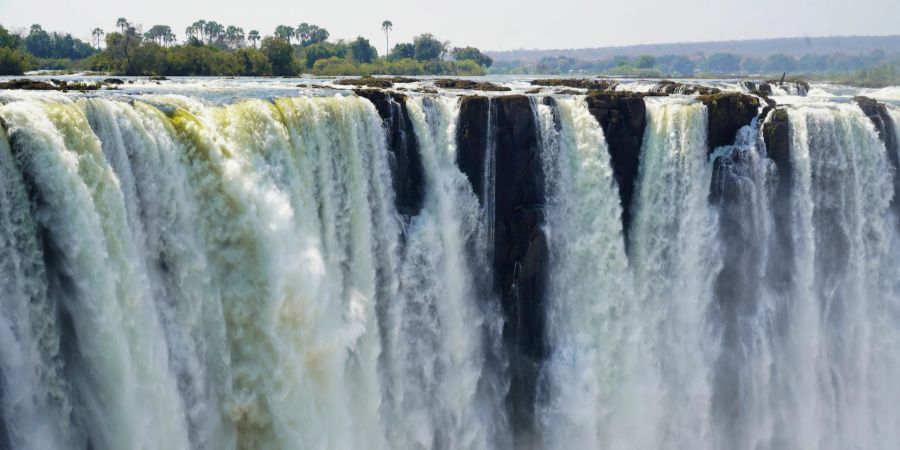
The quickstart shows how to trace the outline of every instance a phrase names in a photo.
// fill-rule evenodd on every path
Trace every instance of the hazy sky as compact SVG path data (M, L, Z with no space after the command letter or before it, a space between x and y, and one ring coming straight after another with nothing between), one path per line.
M435 2L410 0L381 0L359 1L337 0L315 1L253 0L241 2L213 0L106 0L84 1L63 0L0 0L0 24L16 29L40 22L47 30L70 32L85 39L94 27L113 30L116 17L125 17L147 29L154 24L169 24L181 40L187 25L200 18L241 26L247 31L257 29L265 36L279 24L313 23L327 28L333 38L354 38L359 35L369 38L380 52L384 52L384 36L379 27L386 18L395 23L390 42L409 41L416 33L431 32L455 46L473 45L486 50L506 50L516 48L571 48L670 42L804 36L900 34L900 0L680 0L671 2L655 0L501 0L459 0Z

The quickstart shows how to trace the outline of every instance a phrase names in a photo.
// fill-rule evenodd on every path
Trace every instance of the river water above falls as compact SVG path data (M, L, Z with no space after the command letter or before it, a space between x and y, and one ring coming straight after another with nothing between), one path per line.
M688 86L663 94L648 82L621 83L609 91L544 89L539 93L523 78L497 78L510 91L484 92L427 89L430 79L385 90L336 85L320 80L218 80L142 81L91 94L0 91L0 449L739 449L895 449L900 436L900 115L890 89L863 92L823 85L761 93L735 82L714 82L699 96Z

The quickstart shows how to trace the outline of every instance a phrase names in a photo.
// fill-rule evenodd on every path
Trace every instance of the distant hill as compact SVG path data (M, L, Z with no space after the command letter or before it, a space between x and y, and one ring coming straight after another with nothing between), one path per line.
M688 55L700 52L707 54L720 53L733 53L745 56L768 56L774 54L783 54L796 57L808 54L827 54L842 53L853 55L879 50L889 53L900 52L900 34L889 36L849 36L763 39L748 40L658 44L572 49L491 51L486 53L496 61L536 61L548 56L565 56L585 60L603 59L615 56L662 55Z

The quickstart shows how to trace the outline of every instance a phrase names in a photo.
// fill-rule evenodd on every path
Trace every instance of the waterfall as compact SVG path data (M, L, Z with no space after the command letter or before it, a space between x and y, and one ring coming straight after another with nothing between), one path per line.
M795 250L795 280L786 314L791 324L786 343L779 351L783 364L791 366L779 382L784 385L777 412L792 427L775 431L776 441L828 448L881 448L888 442L895 442L898 416L894 407L897 398L880 384L882 380L896 369L896 350L890 317L896 317L896 231L890 218L889 204L892 196L891 171L884 145L879 139L872 124L855 105L804 106L790 110L792 148L791 161L795 169L791 229Z
M806 101L768 111L741 128L730 145L709 149L708 138L727 103L708 107L704 97L507 96L487 98L393 92L237 99L215 104L187 89L178 94L98 95L47 93L2 94L0 103L0 448L21 449L509 449L891 449L900 441L900 328L900 223L895 202L895 146L885 145L887 131L900 136L900 108L875 104L879 117L856 102ZM613 167L640 143L632 203L623 206ZM628 147L613 135L623 119L615 108L628 108ZM633 211L626 231L621 212Z
M598 123L590 114L583 100L577 98L557 101L557 111L547 105L538 105L542 153L547 183L549 221L547 225L551 250L548 316L548 330L552 351L544 376L550 387L541 397L544 403L541 420L547 448L591 448L611 444L624 437L623 417L633 414L627 393L633 379L629 379L633 344L628 332L635 315L631 280L622 237L621 212L605 142Z
M482 210L465 177L455 166L455 128L459 107L457 99L450 97L410 98L407 104L419 143L426 183L424 208L410 223L406 232L407 241L399 273L402 294L389 306L388 346L396 356L388 365L390 383L388 403L396 425L392 442L399 448L477 449L489 447L497 418L490 416L492 399L478 396L478 385L483 373L484 348L479 332L488 325L480 307L473 284L477 277L465 250L468 241L482 241Z

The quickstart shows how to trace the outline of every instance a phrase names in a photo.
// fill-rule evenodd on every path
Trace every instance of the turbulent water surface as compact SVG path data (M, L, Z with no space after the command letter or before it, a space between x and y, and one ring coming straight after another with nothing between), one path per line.
M0 448L6 449L686 449L893 449L900 440L900 228L895 192L897 149L886 136L900 137L900 109L888 103L882 130L853 102L782 92L790 153L779 167L767 150L763 131L776 113L764 109L724 147L708 148L708 107L691 96L648 98L629 228L623 229L623 209L605 132L582 95L532 95L527 105L539 175L533 184L544 200L527 212L540 219L528 238L547 247L508 269L518 281L539 256L545 268L539 312L546 329L533 331L547 353L533 364L534 384L524 422L515 410L519 367L508 333L518 316L501 307L501 298L520 299L522 285L498 286L495 241L517 231L498 218L505 207L495 184L513 169L500 165L507 103L488 100L478 183L459 165L463 99L450 93L409 95L382 118L373 103L348 91L296 92L231 85L211 97L189 83L182 87L105 95L0 92ZM422 180L416 208L398 208L401 158L388 135L393 120L408 126Z

